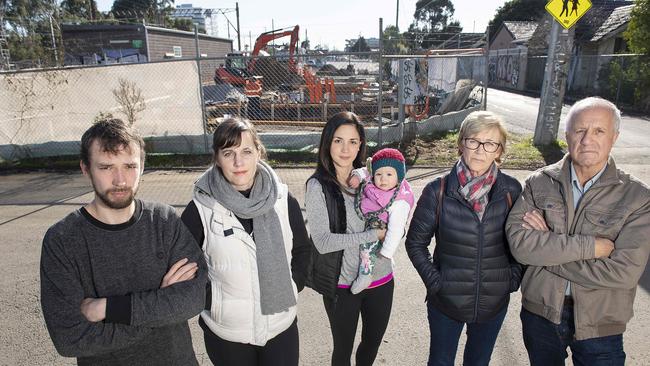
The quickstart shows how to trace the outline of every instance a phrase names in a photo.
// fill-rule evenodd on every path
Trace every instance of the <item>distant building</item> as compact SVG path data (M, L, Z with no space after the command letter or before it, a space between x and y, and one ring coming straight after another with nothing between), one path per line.
M117 25L62 25L63 46L65 51L65 65L107 64L118 63L133 63L155 61L173 58L196 58L195 34L191 32L134 24L121 24ZM232 52L232 40L199 34L199 51L202 57L224 57L227 53Z
M171 12L171 17L177 19L187 19L192 21L200 30L204 30L209 35L214 36L218 36L217 12L212 9L204 9L200 7L195 7L191 4L180 4Z
M64 60L64 65L88 65L126 63L139 63L159 61L169 59L193 59L197 58L195 39L195 34L190 32L136 24L108 25L62 25L63 48L65 53ZM224 57L233 50L233 40L198 34L200 57L218 58ZM213 59L202 61L202 80L212 80L215 69L221 61Z
M508 49L526 46L528 41L533 35L538 26L538 22L534 21L504 21L498 30L493 40L490 40L490 50L504 49Z
M567 93L591 93L599 88L599 75L603 67L608 65L613 59L612 55L627 52L627 46L623 34L628 26L634 5L633 1L621 0L592 0L592 8L568 31L573 33L572 55L567 78ZM545 72L546 56L548 52L551 26L555 20L545 13L542 18L535 22L504 21L490 45L489 84L495 86L521 90L537 91L541 90Z

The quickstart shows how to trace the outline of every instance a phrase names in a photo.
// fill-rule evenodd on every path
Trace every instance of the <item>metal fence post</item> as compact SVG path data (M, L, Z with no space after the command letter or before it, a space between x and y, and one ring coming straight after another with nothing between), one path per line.
M482 109L485 110L487 109L487 96L489 77L489 61L490 57L489 44L489 25L486 29L485 38L486 36L485 57L485 72L484 79L483 94ZM498 49L497 51L497 61L498 59Z
M383 18L379 18L379 46L378 65L379 63L378 78L379 89L378 98L378 125L377 142L379 147L383 146L383 137L382 133L383 117L383 69L382 64L383 42Z
M621 72L621 74L619 78L618 76L616 95L616 103L615 101L616 106L619 106L619 101L621 85L622 80L625 74L625 61L624 57L619 57L619 65Z
M204 140L204 152L209 154L209 148L207 128L207 122L205 105L205 101L203 91L201 71L201 64L200 60L201 56L200 52L198 31L198 27L195 23L194 28L195 42L196 58L198 77L200 98L202 117L202 121Z

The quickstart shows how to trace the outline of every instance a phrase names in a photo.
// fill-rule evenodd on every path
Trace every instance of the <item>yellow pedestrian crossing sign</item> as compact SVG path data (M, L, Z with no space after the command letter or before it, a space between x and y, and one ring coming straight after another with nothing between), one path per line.
M566 29L570 28L590 9L592 5L590 0L550 0L545 7L548 12Z

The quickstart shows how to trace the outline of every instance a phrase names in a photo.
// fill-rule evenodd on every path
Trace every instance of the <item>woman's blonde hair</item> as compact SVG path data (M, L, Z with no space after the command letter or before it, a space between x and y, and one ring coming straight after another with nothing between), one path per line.
M469 114L464 120L461 125L457 141L458 151L458 156L462 155L463 144L463 140L486 130L497 129L500 135L499 142L501 145L501 152L495 160L497 164L501 164L501 158L506 151L507 133L503 120L500 116L492 112L486 111L476 111Z

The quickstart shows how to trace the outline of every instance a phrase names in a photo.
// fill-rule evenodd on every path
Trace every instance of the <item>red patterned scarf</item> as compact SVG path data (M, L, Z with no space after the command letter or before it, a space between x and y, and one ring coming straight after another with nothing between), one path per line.
M494 162L485 174L472 178L471 174L461 157L457 164L457 174L460 185L459 192L462 197L469 203L477 214L481 221L488 202L489 193L497 177L498 169Z

